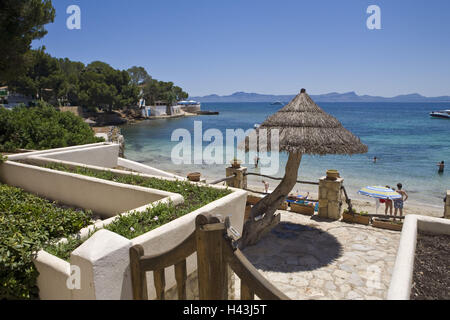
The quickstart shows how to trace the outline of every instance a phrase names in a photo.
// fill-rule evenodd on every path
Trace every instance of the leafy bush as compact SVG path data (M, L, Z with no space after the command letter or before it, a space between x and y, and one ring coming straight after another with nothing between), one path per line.
M59 239L52 240L47 243L43 248L47 252L60 258L66 261L69 261L71 253L82 244L98 230L96 227L94 230L90 231L87 237L81 239L80 235L71 235L67 237L66 236L67 242L59 242Z
M53 107L41 101L36 107L30 107L20 106L10 110L0 108L0 149L7 151L13 151L17 149L32 149L39 150L94 143L104 141L102 138L95 137L94 133L89 126L79 117L69 112L59 112Z
M36 251L43 247L45 243L52 239L57 239L74 234L91 223L91 212L86 212L58 207L56 204L28 193L21 189L0 184L0 299L33 299L38 297L38 290L36 284L38 273L32 261Z
M2 155L1 153L0 156L0 164L6 161L7 161L7 157Z

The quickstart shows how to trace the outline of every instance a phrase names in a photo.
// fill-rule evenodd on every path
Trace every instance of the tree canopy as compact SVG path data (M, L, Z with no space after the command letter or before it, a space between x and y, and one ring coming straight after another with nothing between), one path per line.
M54 21L55 11L50 0L1 0L0 6L0 83L4 83L8 80L16 77L19 73L23 72L28 60L28 55L31 48L31 44L33 40L42 38L47 32L44 27L47 24Z
M101 107L106 108L110 111L136 105L138 100L139 90L137 86L132 83L130 76L127 71L116 70L104 62L96 61L90 64L81 72L80 79L80 84L79 99L82 106L91 107Z
M153 105L157 101L163 101L169 105L171 105L175 102L183 100L188 98L188 93L184 92L181 87L175 86L173 82L167 82L159 81L155 79L151 79L150 81L146 82L143 91L144 98Z
M133 67L128 69L127 72L129 73L131 80L132 83L136 85L141 85L151 80L152 78L145 69L146 68L134 66Z
M131 80L127 71L117 70L104 62L96 61L86 66L80 62L74 62L67 59L57 59L52 57L42 49L30 51L30 61L23 75L18 76L8 82L11 91L18 92L55 105L62 105L66 104L77 105L93 110L99 107L110 110L133 106L138 102L139 88Z

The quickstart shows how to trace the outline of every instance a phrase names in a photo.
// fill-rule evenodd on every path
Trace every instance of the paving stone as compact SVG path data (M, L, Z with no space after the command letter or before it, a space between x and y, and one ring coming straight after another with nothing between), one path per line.
M362 294L361 296L358 292L354 291L351 291L347 293L346 298L350 300L359 300L363 299Z
M327 280L332 281L333 279L330 272L325 271L321 270L318 270L313 272L314 276L318 278L323 280Z
M364 283L361 278L358 274L359 273L353 272L350 276L348 280L348 284L349 283L355 286L363 286L364 284Z
M324 287L326 290L335 291L337 288L334 284L333 282L329 281L327 282L326 282Z
M314 287L309 286L305 288L305 294L310 297L318 297L325 296L322 290L319 289Z
M297 277L293 279L292 279L290 283L292 286L299 287L303 287L308 286L309 282L308 280L304 278Z
M287 256L286 263L289 265L298 265L299 263L299 259L295 256L289 256L288 258Z
M346 279L351 275L348 272L340 270L337 270L333 272L333 276L338 277L336 278Z
M315 278L315 279L310 280L309 283L310 287L321 288L322 288L325 282L324 280Z
M298 264L302 266L307 266L316 267L320 263L318 259L311 255L303 255L305 256L301 256L298 260Z
M344 293L344 294L350 291L351 290L351 286L347 284L342 284L339 288L340 292Z
M283 224L274 229L275 231L268 234L256 245L243 250L252 263L271 281L292 299L385 299L397 253L400 236L399 232L391 232L366 226L350 227L346 224L338 221L318 222L310 223L312 218L283 211L282 216ZM372 289L370 281L378 268L381 272L378 286ZM341 246L339 253L336 247L336 239ZM300 267L306 271L299 271Z
M360 251L366 251L373 250L373 247L372 247L365 245L357 243L352 245L352 249Z
M342 284L346 283L346 279L336 277L334 281L334 283L338 286L342 285Z
M342 264L339 266L340 270L342 270L348 272L354 272L355 269L351 266L347 264Z

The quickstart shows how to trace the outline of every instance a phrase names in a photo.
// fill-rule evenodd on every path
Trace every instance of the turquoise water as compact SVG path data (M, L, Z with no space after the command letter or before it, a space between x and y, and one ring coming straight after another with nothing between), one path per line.
M360 188L367 185L387 185L394 186L400 181L414 202L420 202L440 206L446 190L450 189L450 120L430 118L428 114L431 110L450 109L450 103L318 103L322 108L340 120L345 127L361 138L362 142L369 146L368 154L349 156L304 156L299 171L299 179L315 181L326 173L326 169L338 169L345 180L345 186L354 198ZM252 129L255 123L261 123L270 115L279 110L281 106L272 106L268 103L203 103L202 110L220 111L220 116L202 116L173 119L144 121L138 124L123 126L122 130L126 144L125 156L130 159L185 176L188 172L199 171L208 179L225 177L225 165L174 165L171 160L172 148L180 142L171 142L171 137L174 130L181 128L187 129L192 135L194 130L194 121L202 121L203 133L208 129L219 129L225 137L225 129ZM287 154L280 154L280 169L276 176L282 176ZM436 164L442 160L446 162L447 166L444 174L438 174ZM379 159L375 165L372 160L375 155ZM253 168L253 161L250 160L249 168ZM209 141L202 144L207 147Z

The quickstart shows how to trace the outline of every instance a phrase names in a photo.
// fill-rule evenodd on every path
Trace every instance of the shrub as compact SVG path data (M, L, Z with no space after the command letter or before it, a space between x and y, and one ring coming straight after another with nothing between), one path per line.
M0 149L7 151L13 151L17 149L32 149L39 150L63 147L86 144L104 141L102 138L97 138L91 129L88 124L84 123L83 119L69 112L59 112L53 107L43 102L39 102L39 104L35 107L18 106L11 110L0 108Z
M33 299L38 297L38 290L36 284L38 273L32 261L35 253L43 247L45 243L52 239L57 239L74 234L91 223L91 213L72 209L64 209L51 202L28 193L20 189L0 184L0 299Z
M7 157L2 155L1 153L0 156L0 164L6 161L7 161Z

